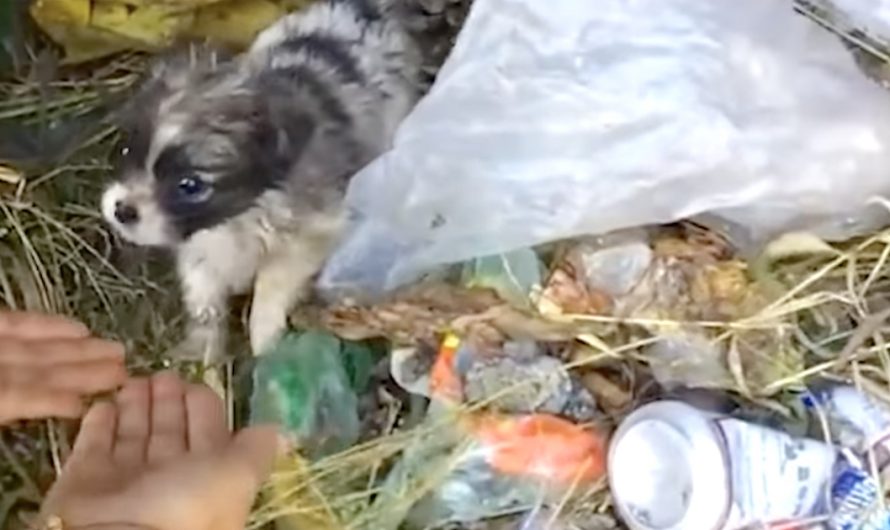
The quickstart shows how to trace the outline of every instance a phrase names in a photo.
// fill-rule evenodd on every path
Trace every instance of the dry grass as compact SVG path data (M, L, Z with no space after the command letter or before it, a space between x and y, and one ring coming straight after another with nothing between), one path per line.
M58 81L31 81L36 76L0 82L0 152L4 158L0 159L0 303L11 308L62 313L77 316L102 335L118 338L128 345L134 369L145 370L160 363L158 356L176 337L178 324L178 298L162 260L131 249L122 250L103 224L97 207L102 185L107 181L116 133L107 118L110 105L120 98L137 77L144 58L130 55L100 66L85 77L74 72ZM69 429L49 423L29 426L0 436L0 482L3 493L0 503L0 528L13 527L12 508L33 508L64 450Z

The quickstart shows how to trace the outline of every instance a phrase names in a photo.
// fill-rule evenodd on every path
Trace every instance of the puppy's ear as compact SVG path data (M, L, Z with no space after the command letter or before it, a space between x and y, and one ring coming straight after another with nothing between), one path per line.
M207 45L192 44L175 49L158 58L149 70L130 100L120 109L117 117L119 125L124 128L145 126L153 121L158 107L169 95L186 87L190 80L202 75L210 75L229 62L232 56L222 49Z
M198 44L192 43L187 45L178 47L156 61L152 68L146 85L169 92L173 92L185 88L190 80L202 76L210 75L218 70L230 61L232 57L225 49L207 44Z
M296 163L305 151L316 132L317 122L300 104L293 86L270 75L257 90L256 94L259 99L260 113L266 132L266 141L272 142L267 146L274 146L275 151L280 160L289 165Z

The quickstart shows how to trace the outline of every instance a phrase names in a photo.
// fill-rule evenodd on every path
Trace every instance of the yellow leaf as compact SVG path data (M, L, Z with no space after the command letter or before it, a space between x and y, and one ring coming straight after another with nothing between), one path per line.
M40 25L41 29L55 42L62 46L66 52L62 63L69 64L83 62L97 59L129 49L133 43L125 42L120 38L88 26L82 26L59 24L45 23Z
M101 58L124 50L157 51L169 46L182 37L205 39L245 49L259 32L290 11L311 4L311 0L92 0L34 0L30 7L32 16L42 30L65 49L65 63L74 63Z
M221 43L243 48L248 47L259 32L266 28L284 15L286 11L276 4L268 0L229 0L202 8L197 11L194 23L187 32L189 36L208 39Z
M161 6L183 8L188 9L192 9L220 2L224 0L94 0L93 4L108 4L112 3L135 7L152 7Z
M316 0L278 0L277 2L284 10L289 12L305 8L314 2Z
M89 23L90 19L91 4L89 0L35 0L30 7L31 15L42 28L46 25L60 25L86 27Z
M97 59L126 49L132 44L90 26L91 5L89 0L35 0L30 7L30 13L36 24L55 42L62 46L65 51L64 63L72 63Z
M791 232L783 235L771 242L764 251L764 256L769 262L773 262L792 257L800 256L825 254L830 255L837 254L837 251L820 238L808 232Z
M117 3L95 3L91 21L93 27L112 33L135 43L137 48L149 51L171 45L173 41L193 24L195 17L194 11L182 6L155 5L133 8Z

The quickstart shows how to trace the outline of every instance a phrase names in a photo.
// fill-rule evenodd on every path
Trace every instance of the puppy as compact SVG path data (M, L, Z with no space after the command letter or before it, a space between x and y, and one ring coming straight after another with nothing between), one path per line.
M304 296L344 227L343 197L350 177L389 147L396 127L419 98L421 53L390 4L373 0L324 0L303 11L289 15L262 32L247 53L233 60L199 47L161 63L121 116L122 139L117 180L105 190L102 200L102 215L123 238L138 245L166 247L175 252L189 324L187 337L173 354L212 363L224 353L230 296L254 291L249 328L252 351L258 355L274 343L286 326L288 313Z

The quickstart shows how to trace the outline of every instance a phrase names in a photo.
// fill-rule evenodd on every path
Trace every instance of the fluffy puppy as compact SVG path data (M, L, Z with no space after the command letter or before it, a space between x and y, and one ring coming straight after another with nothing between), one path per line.
M171 248L176 254L184 301L190 320L187 337L174 354L213 362L224 352L229 297L254 290L249 333L255 355L271 345L286 326L288 312L304 296L344 227L343 196L350 177L389 146L395 129L419 98L420 53L391 6L372 0L326 0L286 17L261 33L247 53L231 61L208 49L195 49L161 63L123 114L121 126L123 137L116 181L106 189L102 201L103 215L123 238L135 244Z

